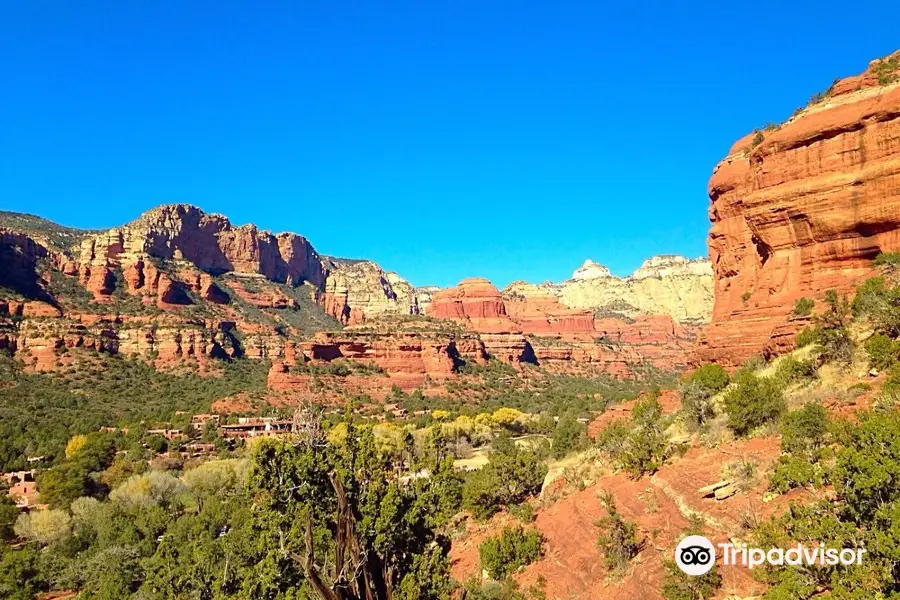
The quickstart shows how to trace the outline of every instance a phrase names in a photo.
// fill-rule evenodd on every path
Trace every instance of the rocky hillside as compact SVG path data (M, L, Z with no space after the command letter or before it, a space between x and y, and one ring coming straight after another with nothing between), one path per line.
M161 369L217 370L211 359L235 356L270 360L270 390L310 392L310 376L292 376L296 362L348 359L377 366L386 377L362 376L380 396L396 385L408 391L452 376L462 363L480 364L490 356L512 365L530 363L561 372L582 367L626 377L653 367L668 371L684 366L696 332L665 315L599 318L592 309L566 307L554 293L538 287L527 295L502 294L487 280L467 280L454 289L418 288L370 261L320 256L307 238L291 233L274 234L251 225L234 226L226 217L178 203L152 209L126 225L102 231L86 231L63 227L31 215L0 212L0 345L25 359L30 371L56 370L66 349L81 347L145 359ZM630 279L661 282L672 277L672 258L660 264L650 262Z
M570 308L561 304L558 297L539 287L529 290L528 295L512 294L502 295L488 279L473 278L462 281L456 286L435 293L426 312L429 317L456 322L471 331L478 332L488 353L509 363L533 362L549 368L562 368L575 364L595 365L607 372L622 376L629 376L635 368L646 363L663 370L674 370L682 366L697 332L692 326L679 324L667 315L640 315L635 318L596 318L592 310Z
M782 124L751 133L736 142L728 154L716 167L709 183L711 229L708 240L715 281L715 303L711 322L697 352L697 360L738 364L753 354L778 352L780 343L791 343L796 326L789 318L794 302L801 297L819 298L829 288L846 291L871 271L872 259L881 252L900 250L900 51L887 58L873 61L862 74L839 80Z
M640 268L626 278L615 277L606 267L587 259L584 264L574 272L570 280L560 283L531 284L524 282L514 282L502 291L506 298L525 298L549 294L557 297L562 305L575 309L588 309L599 315L623 315L629 317L640 315L667 315L682 323L704 323L709 321L713 302L713 284L711 263L704 259L689 259L672 255L653 257L645 261Z
M56 364L60 347L85 346L111 352L150 357L157 364L203 363L207 358L226 355L271 358L283 356L287 347L317 332L338 329L342 323L365 321L365 314L417 312L412 288L396 275L385 272L373 263L320 257L305 237L290 233L273 234L250 225L233 226L225 216L206 213L190 205L165 205L148 211L130 223L105 231L85 231L63 227L38 217L8 212L0 213L0 336L5 347L31 353L39 370Z

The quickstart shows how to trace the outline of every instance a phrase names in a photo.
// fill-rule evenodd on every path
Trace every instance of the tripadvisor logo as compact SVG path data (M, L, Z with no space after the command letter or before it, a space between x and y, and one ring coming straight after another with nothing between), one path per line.
M829 565L827 566L861 564L865 549L855 548L830 548L823 545L807 546L800 544L787 549L773 548L767 550L728 543L718 545L724 565L740 565L751 569L764 564L776 566L789 565ZM716 560L716 547L704 536L692 535L683 539L675 548L675 563L686 575L697 576L705 574L711 570Z
M711 570L715 562L715 547L706 537L697 535L692 535L683 539L676 548L675 553L675 560L678 567L687 574L693 576L699 576L704 574Z

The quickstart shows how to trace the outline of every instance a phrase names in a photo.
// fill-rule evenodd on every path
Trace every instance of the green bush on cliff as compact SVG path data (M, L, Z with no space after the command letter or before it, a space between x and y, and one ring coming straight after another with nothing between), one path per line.
M900 79L900 55L889 58L879 60L872 68L872 72L875 74L880 85L888 85L893 83Z
M815 318L817 329L817 341L819 349L819 354L822 359L847 364L852 358L854 342L848 328L851 317L851 307L846 297L840 297L835 290L828 290L825 294L826 310Z
M630 421L626 423L620 420L613 421L598 434L596 442L598 447L612 459L616 464L636 478L644 474L656 472L671 454L672 448L665 433L662 415L662 408L657 394L650 394L637 400L632 408Z
M736 386L725 394L723 404L728 415L728 426L740 437L748 434L758 427L778 419L786 409L786 405L779 382L772 378L758 377L748 372L740 378Z
M884 275L868 279L858 286L852 305L853 314L857 317L866 319L878 332L883 333L893 338L900 336L900 288L890 285Z
M730 377L725 369L720 365L713 363L699 366L695 371L685 378L686 382L697 384L706 394L713 395L724 389L730 382Z
M548 469L540 452L519 447L504 433L493 443L488 464L481 469L470 474L463 487L462 494L463 508L469 510L479 519L486 519L493 515L500 507L521 503L539 492Z
M578 421L576 414L572 411L567 411L560 419L553 430L552 437L552 454L555 458L560 459L572 452L584 449L588 444L588 439L585 425Z
M807 486L818 487L829 479L829 470L824 459L832 454L829 447L832 437L832 425L827 410L819 404L810 402L798 409L785 414L781 423L781 454L770 478L770 488L782 493L794 488Z
M664 562L666 573L663 583L662 594L666 600L706 600L715 596L722 585L722 578L715 565L709 572L700 576L694 576L688 575L681 570L673 560Z
M682 404L682 414L688 427L694 429L701 427L715 416L715 409L712 401L712 397L727 387L730 381L727 371L718 364L705 364L684 378L679 388Z
M817 342L818 338L818 333L816 329L812 327L806 327L797 334L796 341L797 348L801 348Z
M594 524L601 530L597 540L597 545L604 557L604 563L609 570L616 571L624 569L640 550L643 544L635 524L623 518L618 511L614 498L611 493L605 491L600 494L600 500L608 514Z
M814 300L806 297L801 297L795 302L792 313L795 316L801 317L810 315L815 305Z
M782 359L776 370L775 377L784 385L799 381L813 379L817 376L817 366L815 361L810 359L798 359L792 356L787 356Z
M852 599L896 597L900 591L900 579L897 575L897 528L900 521L900 413L893 409L861 412L853 423L845 423L834 429L835 452L829 477L834 493L827 498L792 504L788 510L760 525L751 534L752 545L760 547L787 547L798 544L813 545L827 540L829 546L866 549L859 565L831 567L824 564L805 567L763 566L755 574L769 587L766 598L796 598L804 600L823 596ZM809 462L799 458L781 472L792 476L785 488L815 480L816 472L808 467Z
M882 333L876 333L865 342L864 346L869 358L870 365L875 368L881 370L890 369L900 358L900 342L897 341Z
M886 266L893 267L900 266L900 252L880 252L873 261L874 266Z
M520 526L504 528L499 536L491 536L479 545L479 554L482 567L496 580L504 579L521 568L536 561L542 556L544 539L540 531L533 529L526 530Z

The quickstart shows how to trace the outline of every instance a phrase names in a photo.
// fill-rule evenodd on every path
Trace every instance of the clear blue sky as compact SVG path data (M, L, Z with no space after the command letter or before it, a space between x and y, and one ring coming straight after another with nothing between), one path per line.
M418 284L450 285L467 276L487 276L502 286L512 280L562 280L588 256L625 275L648 256L661 253L706 254L706 183L713 167L738 136L769 121L782 120L835 77L858 73L872 59L900 47L893 2L867 2L864 7L838 2L573 2L409 1L84 1L8 0L0 4L0 208L33 212L67 225L93 228L120 225L160 202L186 202L276 231L289 230L306 235L321 253L373 259Z

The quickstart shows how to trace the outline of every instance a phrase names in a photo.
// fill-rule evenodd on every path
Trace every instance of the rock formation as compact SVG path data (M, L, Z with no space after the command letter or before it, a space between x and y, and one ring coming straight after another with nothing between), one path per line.
M345 324L354 324L362 322L368 317L375 317L386 314L419 314L418 297L411 285L396 273L385 272L376 262L330 258L325 261L326 275L322 299L322 304L326 312Z
M715 304L711 322L701 340L695 358L697 362L714 361L735 366L753 354L777 352L771 339L777 331L780 350L797 325L788 318L794 302L801 297L820 298L829 287L847 292L871 272L871 261L879 252L900 250L900 80L874 60L863 74L836 82L828 92L779 126L743 137L716 167L709 184L711 230L708 239L715 280Z
M653 259L628 279L614 278L601 266L588 262L571 281L558 287L519 286L503 295L486 279L468 279L451 289L417 288L371 261L321 257L304 237L290 233L273 234L250 225L234 226L224 216L206 213L193 206L180 204L155 207L126 225L101 232L67 229L30 215L0 213L0 285L13 293L0 293L0 345L31 356L34 369L53 369L62 348L79 347L142 356L162 367L217 357L243 356L281 361L318 331L347 326L349 339L330 338L325 346L340 349L330 359L326 350L306 352L311 360L326 361L342 357L376 362L403 385L453 372L459 361L483 361L487 355L512 364L537 362L552 369L582 362L616 374L627 375L630 369L647 361L667 370L683 363L683 344L694 334L665 317L666 323L627 317L614 326L597 329L596 304L572 307L565 302L568 286L619 286L607 294L621 300L623 282L651 281L666 288L688 289L675 279L702 278L702 267L680 258ZM456 326L437 325L437 332L422 327L421 313ZM287 375L275 369L272 376L282 381Z
M487 279L473 278L462 281L459 285L434 294L427 314L431 318L451 320L479 334L489 355L512 364L532 362L551 368L565 370L566 366L576 363L594 365L614 375L629 376L633 367L646 363L652 364L661 369L670 370L684 364L696 333L694 326L677 324L669 315L640 316L636 319L620 318L596 319L590 310L568 308L546 289L535 286L526 289L524 294L509 294L505 298Z
M296 285L307 281L317 286L324 286L324 271L321 260L309 242L301 236L290 233L273 234L259 230L253 225L233 226L225 216L205 213L192 205L176 204L162 206L148 211L131 223L87 238L82 241L77 261L88 274L81 273L83 281L101 281L104 276L96 274L117 268L138 270L138 282L141 276L140 271L149 258L170 261L185 261L203 272L217 274L227 272L259 274L272 281ZM103 288L92 289L88 282L88 288L97 295L104 295Z
M641 315L668 315L679 322L700 323L708 321L712 310L713 294L712 270L709 261L702 259L691 260L680 256L657 256L647 260L631 275L621 278L614 276L606 267L587 259L584 264L574 272L570 280L560 283L531 284L524 282L513 282L502 292L505 298L529 297L549 294L558 297L560 303L569 308L591 310L598 314L618 314L630 317Z

